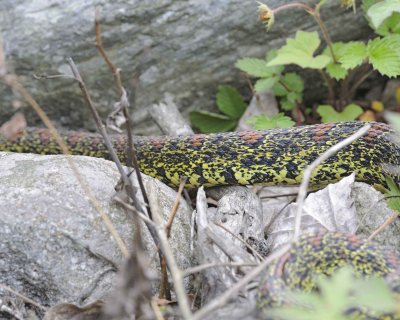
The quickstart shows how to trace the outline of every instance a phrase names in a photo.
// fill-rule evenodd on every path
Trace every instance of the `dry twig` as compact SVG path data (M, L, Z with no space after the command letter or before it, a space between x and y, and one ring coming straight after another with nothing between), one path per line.
M237 263L233 262L222 262L220 263L209 263L200 265L195 267L189 268L183 271L183 276L186 277L192 274L202 272L202 271L210 268L223 267L232 267L230 268L246 267L251 266L249 267L254 267L258 265L258 263L245 263L241 262Z
M89 200L95 209L101 216L107 228L112 235L121 251L125 257L130 256L126 246L116 230L107 214L106 214L97 200L93 192L85 180L81 175L77 167L70 154L67 146L46 114L40 106L21 84L19 83L18 78L15 74L7 74L3 76L3 81L15 91L19 93L25 99L38 115L49 130L51 135L52 135L61 149L62 153L66 155L66 159L74 174L85 193L88 196Z
M279 250L273 253L269 256L256 267L248 273L239 281L221 295L210 302L194 314L192 320L198 320L202 319L207 316L213 311L226 305L228 301L240 292L249 282L253 280L261 274L271 262L280 257L286 253L290 247L290 245L286 245ZM199 216L205 216L207 211L206 198L203 187L198 190L197 201L197 211L199 212Z
M36 307L45 311L47 310L47 308L31 299L17 292L5 285L1 284L0 283L0 288L11 293L28 303Z
M371 125L367 124L361 128L356 132L342 141L331 147L323 153L315 160L305 169L302 181L300 186L299 191L296 202L297 204L297 210L295 218L294 232L293 241L297 241L300 234L301 228L301 221L304 201L307 194L307 191L312 172L323 162L335 154L339 151L359 138L366 134L371 127Z
M154 217L154 221L156 225L156 229L160 242L160 246L163 253L166 259L169 268L179 307L183 318L186 319L191 319L192 315L189 306L190 306L185 290L183 282L183 273L179 268L175 259L171 248L169 244L165 229L162 225L162 219L155 192L149 192L149 197L150 203Z
M372 240L387 227L395 221L399 216L398 212L393 212L385 221L382 225L377 228L368 238L368 240Z

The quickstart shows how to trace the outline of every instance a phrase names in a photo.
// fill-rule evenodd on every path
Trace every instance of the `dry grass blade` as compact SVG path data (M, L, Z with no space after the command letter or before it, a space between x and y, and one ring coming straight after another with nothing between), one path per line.
M87 183L80 174L78 169L70 154L67 146L46 114L40 106L34 99L18 81L18 77L13 74L3 77L6 84L10 86L13 90L19 93L25 99L38 115L49 130L51 135L52 135L61 149L62 153L66 155L66 159L74 174L85 193L88 196L89 200L95 209L101 216L107 228L113 237L124 256L128 258L129 254L128 249L107 215L104 211Z

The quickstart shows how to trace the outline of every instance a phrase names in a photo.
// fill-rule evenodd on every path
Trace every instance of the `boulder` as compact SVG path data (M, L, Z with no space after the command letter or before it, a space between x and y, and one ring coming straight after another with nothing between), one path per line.
M91 1L27 0L2 0L0 4L0 29L3 35L5 54L8 63L21 78L24 84L58 125L70 128L94 129L94 125L76 83L67 77L39 80L33 79L33 74L71 74L65 57L73 57L79 68L98 108L103 116L109 112L117 98L112 76L95 47L94 18L96 5L101 8L101 23L104 45L112 60L122 71L124 83L130 96L136 133L147 134L157 132L158 128L149 120L148 107L162 98L167 91L173 94L178 105L185 116L193 109L215 109L215 94L219 84L232 84L246 94L250 94L246 81L234 66L236 60L244 56L263 57L267 50L283 44L287 36L291 36L298 30L317 30L316 22L304 10L296 8L278 13L273 29L268 33L258 20L257 5L256 1L226 0L179 1L167 0L121 0L117 1L95 0ZM352 10L341 9L338 1L330 1L322 8L322 15L334 40L366 39L371 33L359 9L355 15ZM8 87L0 86L0 123L6 121L15 110L11 107L22 105ZM27 107L26 112L31 126L39 123L37 116ZM140 69L139 85L134 91L134 86L138 65ZM266 1L271 8L281 5L281 0ZM325 89L322 84L313 94ZM316 1L307 0L302 2L311 4Z
M83 305L98 299L107 298L116 283L116 273L124 260L122 254L100 216L90 203L63 155L55 156L43 156L27 154L0 153L0 283L5 285L46 307L65 302ZM100 205L107 214L128 248L132 247L134 233L133 222L125 210L113 200L114 186L120 177L114 163L105 160L78 156L73 158L82 176L92 190ZM185 201L181 201L171 232L171 245L179 266L184 269L190 266L190 221L191 211ZM177 192L157 181L144 175L144 183L146 187L156 191L164 221L168 219ZM148 267L156 270L157 253L146 227L142 226L142 234L151 263ZM10 294L3 290L0 294L0 301L5 302ZM143 202L138 192L137 197Z

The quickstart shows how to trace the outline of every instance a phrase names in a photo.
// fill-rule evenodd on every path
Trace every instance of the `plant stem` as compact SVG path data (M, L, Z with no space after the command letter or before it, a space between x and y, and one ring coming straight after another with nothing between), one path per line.
M333 82L331 78L321 69L319 69L319 71L325 82L328 88L328 99L330 104L335 105L336 103L336 99L335 95Z
M334 63L338 63L338 62L334 53L332 45L332 41L329 34L325 24L324 23L320 16L319 10L321 5L325 2L321 1L316 7L315 9L314 9L307 5L302 3L291 3L283 5L271 11L275 14L279 12L288 8L295 7L300 7L305 9L308 13L312 15L318 24L322 32L322 34L327 44L333 59Z
M346 99L348 99L353 96L355 92L362 83L375 71L372 69L371 69L362 76L352 87L349 91L347 95L343 98Z
M314 12L314 9L307 5L302 3L289 3L276 8L272 10L274 14L291 7L300 7L304 8L307 12L312 13Z
M323 36L326 42L332 57L334 63L337 64L338 62L333 49L332 42L331 38L325 24L321 18L318 10L313 13L311 13L318 24L321 30Z

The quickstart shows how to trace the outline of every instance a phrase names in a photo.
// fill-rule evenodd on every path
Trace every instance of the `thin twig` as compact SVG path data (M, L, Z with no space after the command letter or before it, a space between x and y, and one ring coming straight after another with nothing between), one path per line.
M285 245L280 249L276 251L269 256L256 267L247 274L239 281L224 293L215 299L214 299L194 314L192 320L200 320L204 318L212 312L217 309L225 306L232 297L238 294L240 290L244 287L250 282L256 278L264 271L265 271L268 265L288 252L290 245Z
M258 263L231 262L223 262L219 263L209 263L186 269L183 272L183 276L186 277L192 274L201 272L204 270L212 268L221 267L229 267L233 268L244 267L254 267L258 265Z
M126 91L122 84L121 74L120 69L116 67L108 56L104 48L102 40L100 25L100 8L97 6L95 14L95 23L96 45L97 48L113 75L114 76L118 92L120 99L121 107L123 111L124 116L126 120L126 124L128 143L128 158L127 165L134 168L140 189L146 206L146 210L151 220L152 216L151 210L149 204L148 198L140 172L139 164L133 142L132 126L133 122L131 118L128 110L130 105L127 96Z
M399 215L397 212L393 212L385 221L385 222L376 229L368 238L368 240L372 240L387 227L391 224L397 219Z
M214 224L221 228L226 232L246 246L249 250L253 252L253 253L260 261L263 260L263 257L250 245L245 241L235 234L230 230L224 226L220 223L215 223L214 221Z
M32 74L33 78L37 80L48 79L65 78L74 79L74 77L69 75L63 74L58 74L52 75L42 74L38 75L36 74Z
M189 307L190 304L187 297L184 286L183 281L183 273L179 268L175 259L171 248L168 242L168 239L164 228L162 225L162 220L159 206L157 204L157 197L155 192L149 192L149 196L150 204L154 216L154 220L157 225L156 231L159 238L160 242L161 249L166 259L170 272L178 303L183 319L192 319L192 315L191 311Z
M40 106L34 99L18 81L17 75L9 75L5 82L23 97L35 111L49 130L52 135L61 149L62 153L66 155L66 159L74 174L89 200L92 205L102 218L106 226L116 242L122 253L126 257L130 256L128 250L125 244L115 228L107 214L104 211L94 195L92 190L80 173L70 154L67 146L46 114Z
M169 300L172 298L170 293L168 280L167 267L165 256L161 257L161 278L160 283L161 283L159 291L159 298L165 298ZM182 179L176 196L172 210L167 223L165 227L167 238L170 239L172 225L178 209L179 207L181 196L187 179Z
M11 293L20 298L26 302L37 307L43 310L47 311L48 308L47 308L40 304L25 296L17 292L5 285L1 284L0 283L0 288Z
M132 185L120 161L113 148L111 140L110 140L106 130L96 109L84 82L81 76L77 67L72 58L66 58L69 64L72 72L75 78L78 83L84 98L88 105L95 121L98 129L104 140L105 145L110 153L111 158L116 165L118 170L125 185L125 186L129 186L133 189ZM137 211L141 211L141 207L137 207ZM135 200L134 194L132 200Z
M167 236L169 239L173 222L180 204L181 196L186 182L186 178L181 180L178 191L177 192L173 207L167 223L165 227Z
M151 299L150 303L155 316L156 316L156 320L165 320L159 306L158 305L155 299Z
M115 196L114 201L118 203L124 207L128 210L137 215L147 224L153 225L155 228L155 225L153 221L147 216L141 212L137 211L137 209L133 206L129 204L125 201L122 199L118 197L116 197Z
M338 143L331 147L323 153L306 168L303 176L296 202L297 204L297 210L295 218L294 232L293 241L296 242L300 234L301 228L301 221L304 201L307 194L307 191L311 176L312 172L323 162L335 154L342 149L367 133L371 126L369 123L361 128L356 132L342 141Z
M123 94L123 88L121 79L117 68L116 67L109 58L104 48L101 35L99 16L100 18L100 7L96 7L95 14L95 28L96 42L96 46L99 52L110 69L114 76L116 80L119 97Z

